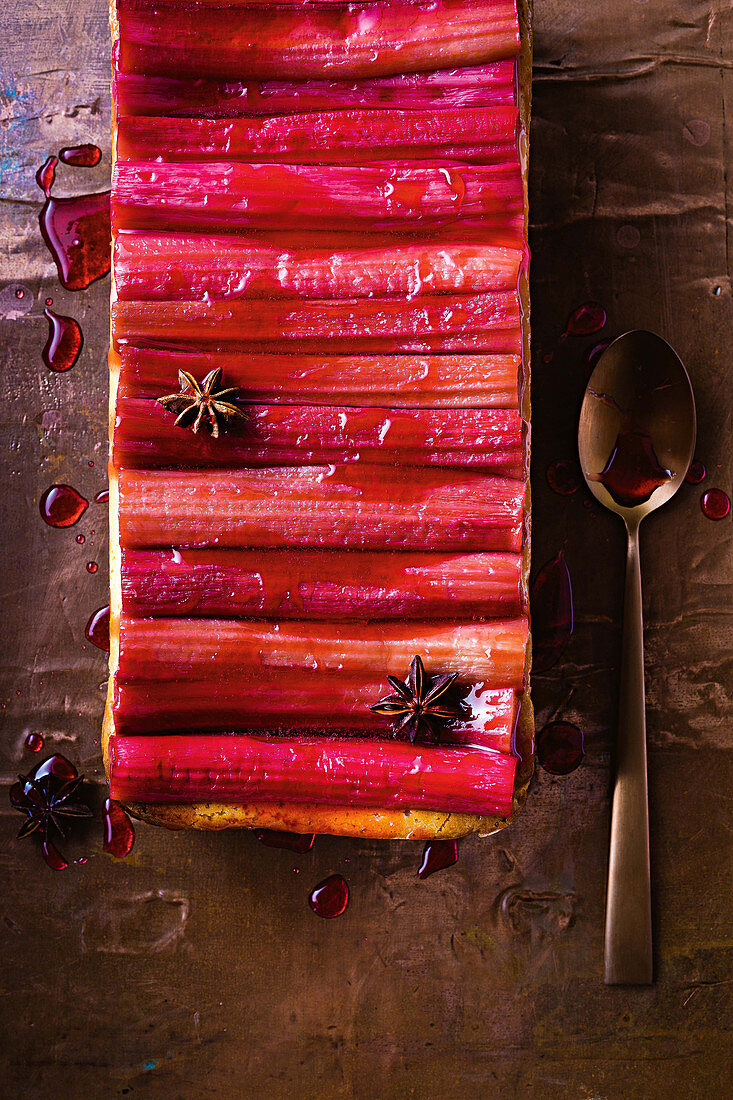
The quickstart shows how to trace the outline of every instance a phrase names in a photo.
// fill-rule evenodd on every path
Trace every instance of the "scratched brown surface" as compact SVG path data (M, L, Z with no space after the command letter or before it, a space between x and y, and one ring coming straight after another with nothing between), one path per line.
M13 840L20 819L0 795L2 994L0 1095L10 1097L276 1098L381 1100L479 1098L706 1098L729 1095L731 870L729 841L731 637L729 614L731 522L711 523L699 511L700 488L688 485L643 531L653 876L657 981L645 990L602 987L602 928L623 540L620 524L578 495L553 496L544 479L549 461L573 455L575 424L583 382L582 353L599 338L556 342L571 308L594 299L609 310L605 338L635 326L656 329L673 343L691 371L701 417L698 455L708 467L708 481L730 491L731 287L727 262L725 158L730 168L731 23L726 0L606 0L537 0L532 144L534 559L539 566L564 548L575 586L576 630L562 663L534 681L539 725L557 711L586 730L587 760L566 780L538 771L524 816L501 837L463 842L459 866L418 882L419 846L321 838L306 857L265 849L252 836L170 834L140 825L133 855L120 864L101 853L61 874L46 869L32 843ZM103 791L98 742L105 674L104 655L82 643L86 617L105 601L105 569L89 576L85 562L106 559L104 509L93 504L77 529L53 531L39 520L38 495L53 481L68 481L90 497L104 484L108 281L78 295L61 291L40 237L34 172L45 156L65 144L96 141L106 156L94 172L61 169L59 193L105 187L111 149L105 0L12 0L0 13L0 228L2 637L0 766L4 788L33 761L22 745L31 730L76 761ZM76 369L54 376L41 365L45 296L82 321L86 344ZM348 876L351 905L339 920L321 921L307 907L308 888L333 871Z

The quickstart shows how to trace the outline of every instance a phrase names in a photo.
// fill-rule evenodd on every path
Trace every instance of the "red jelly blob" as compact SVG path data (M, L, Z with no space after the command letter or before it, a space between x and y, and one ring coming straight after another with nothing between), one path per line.
M585 336L593 334L601 330L606 325L607 315L605 309L597 303L589 302L578 307L569 316L563 336Z
M62 148L59 153L59 159L67 165L83 167L94 167L100 162L102 154L101 149L93 144L81 144L83 145Z
M270 847L284 849L299 853L306 853L312 849L316 834L296 834L266 829L256 831L256 838L263 844Z
M39 502L39 510L44 521L50 526L57 528L65 528L76 524L86 510L89 502L71 486L64 484L57 484L52 486L43 493Z
M443 839L435 839L427 841L424 849L421 865L417 873L419 878L423 879L440 870L456 864L458 860L458 845L457 840Z
M72 368L77 361L83 345L83 337L81 329L77 321L70 317L57 314L47 307L43 312L49 323L49 334L42 353L43 362L51 370L57 372L65 372Z
M348 905L349 897L349 889L346 881L341 875L335 874L320 882L312 891L309 897L309 904L314 913L325 919L334 918L342 915Z
M42 235L56 264L59 278L64 287L71 290L81 290L108 273L111 265L110 191L75 197L55 198L51 195L58 159L50 156L36 174L36 180L46 199L39 218Z
M107 503L109 500L109 490L105 489L97 493L94 499L94 503Z
M125 858L131 851L134 843L135 835L132 823L128 815L120 805L111 799L107 799L105 803L105 836L103 844L104 851L120 859Z
M530 592L533 644L533 669L538 672L546 671L556 663L573 633L573 599L571 578L564 555L561 550L557 556L542 567L533 582Z
M36 171L36 182L43 192L46 198L49 198L51 190L55 181L55 174L59 159L55 156L51 155L46 160L42 166Z
M555 493L564 496L574 494L581 485L581 473L578 464L571 460L558 460L549 465L546 472L547 483Z
M617 503L624 507L633 507L647 501L656 489L671 479L671 472L660 464L654 451L651 439L648 433L640 429L622 429L618 435L614 447L605 467L595 478L602 484Z
M88 641L100 649L109 652L110 648L110 639L109 635L110 623L110 609L108 605L95 611L90 618L85 629L85 635Z
M716 488L711 488L702 495L700 503L703 514L708 518L712 520L721 520L727 517L731 509L731 501L727 495L723 490Z
M701 483L705 478L707 473L705 465L701 461L695 460L690 465L685 479L688 483L695 484Z
M44 747L44 740L43 736L37 733L31 733L26 736L24 744L26 749L31 752L36 753L40 752Z
M581 730L574 724L562 721L554 721L545 726L537 736L536 749L539 762L546 771L554 775L566 775L577 769L584 757L584 736Z

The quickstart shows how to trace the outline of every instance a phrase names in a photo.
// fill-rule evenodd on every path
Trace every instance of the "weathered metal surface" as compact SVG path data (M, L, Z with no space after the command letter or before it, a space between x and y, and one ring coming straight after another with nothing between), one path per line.
M420 883L415 876L421 852L415 846L322 838L304 857L262 847L249 835L168 834L140 824L134 854L121 864L101 854L61 874L48 870L29 841L13 841L19 819L2 795L3 924L3 1096L65 1096L381 1098L538 1097L706 1097L725 1094L730 1065L725 1022L730 1013L730 851L725 812L729 787L731 521L709 522L698 508L701 489L715 484L730 492L730 285L726 230L726 106L730 111L730 17L724 0L678 4L671 0L590 5L576 0L537 0L535 19L536 74L532 141L534 560L539 567L563 546L574 582L576 630L563 662L534 681L539 727L554 711L585 728L587 757L566 780L538 771L525 813L505 835L462 843L460 864ZM94 140L106 153L98 170L61 169L59 193L104 188L110 152L106 5L98 0L18 0L3 11L0 51L0 210L2 608L1 763L4 786L33 762L23 738L34 730L102 783L98 743L106 662L82 637L88 614L105 601L105 509L93 503L77 528L52 531L39 519L37 498L52 481L68 481L90 498L105 483L107 281L79 295L61 291L38 230L37 166L60 146ZM583 353L594 343L636 326L655 328L673 344L690 370L698 401L705 486L687 486L643 530L656 983L644 989L605 989L602 983L602 925L623 548L622 526L579 493L559 498L545 484L547 463L573 455L576 417L584 384ZM41 365L45 297L81 321L86 344L73 371L54 376ZM333 871L346 874L353 894L345 916L322 922L307 907L308 888ZM603 303L610 319L601 336L558 341L569 311L588 299Z

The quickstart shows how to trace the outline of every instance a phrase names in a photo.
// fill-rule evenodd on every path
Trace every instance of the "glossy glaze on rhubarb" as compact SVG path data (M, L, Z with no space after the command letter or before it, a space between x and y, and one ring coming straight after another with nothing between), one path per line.
M115 681L105 734L115 731L138 788L117 792L123 774L112 764L113 795L140 802L146 781L138 764L164 749L156 730L192 731L164 742L192 762L221 730L231 753L247 740L259 747L235 782L197 786L193 769L173 798L152 794L157 820L203 822L227 823L329 831L430 835L431 810L447 810L463 832L510 813L516 766L512 752L527 669L522 569L525 508L521 362L527 348L522 136L527 104L520 96L520 157L515 144L517 102L506 81L517 45L516 14L506 0L444 0L429 11L412 4L369 4L370 61L346 45L343 12L322 1L308 17L309 60L300 49L303 15L287 5L231 5L234 29L224 45L215 5L120 0L115 82L119 128L113 204L117 298L113 310L113 449L112 504L114 511L112 642ZM387 690L381 673L404 676L413 652L421 652L431 675L460 670L461 718L451 724L444 749L458 767L467 744L490 772L489 750L511 762L509 789L481 791L470 806L439 783L441 806L380 784L365 797L360 769L398 760L403 747L368 707ZM240 386L250 424L217 440L181 429L155 399L174 390L181 365L199 379L218 366L228 386ZM281 745L302 746L307 765L283 778ZM345 786L333 785L330 753L348 745ZM276 762L257 792L242 776L271 757ZM229 64L246 64L237 104ZM170 802L191 802L193 814L180 816ZM413 805L413 821L402 826L401 807ZM254 52L245 34L255 26L259 36ZM279 51L279 84L268 70ZM164 34L177 16L175 43Z

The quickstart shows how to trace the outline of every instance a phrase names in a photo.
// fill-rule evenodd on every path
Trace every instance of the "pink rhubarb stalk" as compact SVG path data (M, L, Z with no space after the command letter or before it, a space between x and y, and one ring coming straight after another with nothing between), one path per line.
M314 738L272 739L241 736L170 736L114 737L110 743L110 790L115 801L153 803L286 801L362 807L407 808L510 816L517 758L490 750Z
M123 611L138 618L169 616L252 617L314 619L463 619L491 615L508 618L520 614L521 557L517 554L495 553L456 554L424 553L221 550L128 550L122 550L121 571Z
M321 78L332 75L338 80L475 65L516 55L519 50L519 30L515 0L439 0L425 8L410 2L373 3L344 8L341 4L290 10L267 5L264 9L241 3L227 5L224 15L220 6L184 6L170 0L116 0L121 34L118 67L124 72L179 77L187 72L214 79L240 80L243 74L256 79Z
M418 653L430 673L455 672L469 681L480 680L488 686L522 689L528 629L526 618L465 623L423 622L334 623L330 621L248 621L224 619L133 619L123 615L120 625L120 655L118 677L120 683L141 680L223 680L236 675L257 675L278 669L302 669L340 674L366 673L399 675Z
M411 299L446 294L469 294L516 289L524 250L490 243L431 242L345 249L307 248L283 248L251 238L189 234L157 234L150 232L127 233L117 235L114 254L115 286L119 299L180 300L263 298L353 299L394 297Z
M520 551L525 487L523 482L483 476L469 471L353 466L282 469L208 471L122 471L119 479L121 544L132 547L190 546L432 550L439 551Z
M322 674L309 671L286 669L253 677L237 676L218 682L190 680L117 682L115 696L115 730L123 735L186 730L291 733L321 733L326 728L331 735L364 737L385 741L393 738L393 723L369 710L389 690L380 678L353 674ZM464 715L443 727L441 743L478 745L510 753L517 709L517 693L511 688L488 688L481 682L459 690L468 700Z
M180 368L201 379L217 366L221 367L226 384L241 389L246 402L300 404L401 408L516 408L518 404L517 378L521 363L520 355L412 355L330 356L324 355L195 353L126 346L120 349L120 386L131 395L155 397L172 391Z

